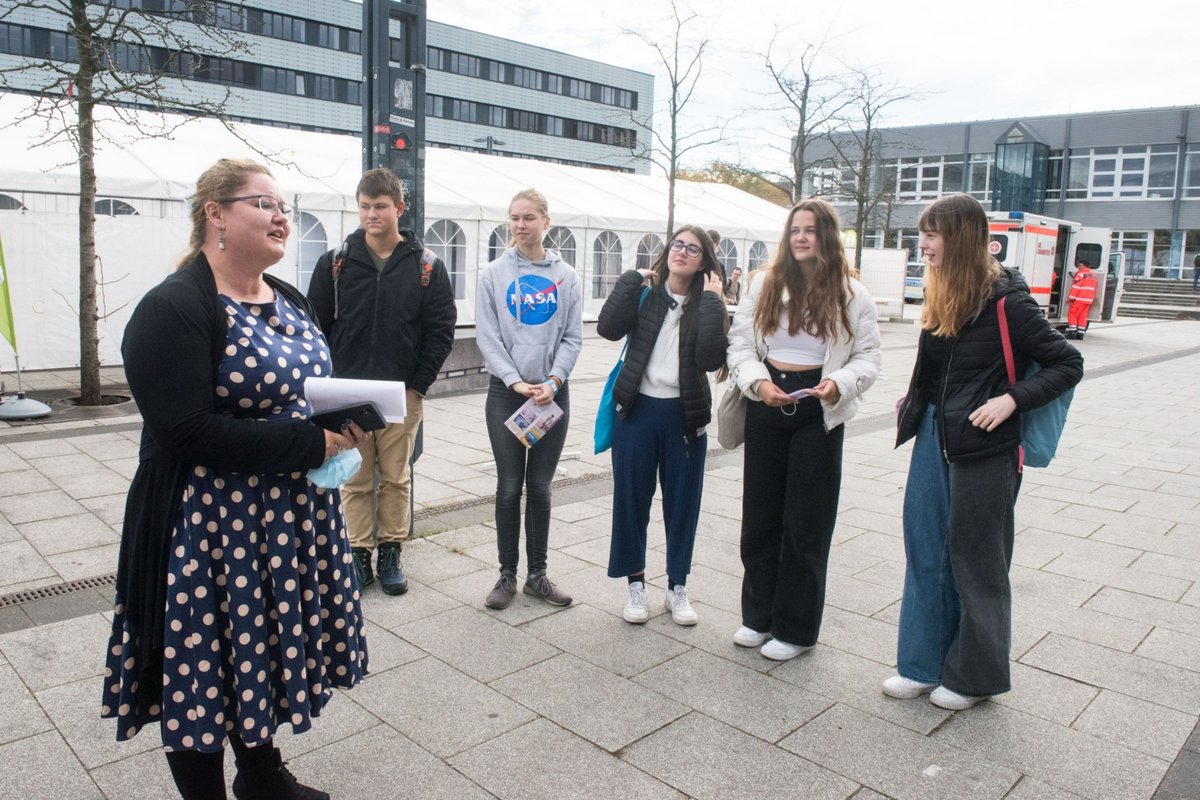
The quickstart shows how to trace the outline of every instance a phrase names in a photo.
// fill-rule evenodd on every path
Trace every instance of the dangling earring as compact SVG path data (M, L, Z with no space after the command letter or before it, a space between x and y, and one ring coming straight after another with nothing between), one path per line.
M225 249L225 239L223 230L219 232L218 244L219 250L224 251Z

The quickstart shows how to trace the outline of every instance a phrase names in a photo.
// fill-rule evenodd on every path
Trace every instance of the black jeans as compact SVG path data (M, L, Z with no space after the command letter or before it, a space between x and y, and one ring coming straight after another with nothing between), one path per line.
M791 644L810 646L817 642L823 613L828 558L835 524L841 482L844 426L825 432L821 404L816 398L808 397L782 409L751 401L747 409L744 465L741 555L744 568L742 595L742 624ZM773 381L787 392L814 386L821 380L820 370L781 374L771 367Z
M525 521L527 572L532 575L546 570L551 506L551 485L565 441L570 420L568 385L564 383L554 400L563 409L564 415L544 437L528 450L503 424L528 398L513 391L493 376L489 384L485 405L485 419L497 470L497 482L495 514L500 571L515 573L519 562L519 547L521 527L521 497L523 487L526 495Z

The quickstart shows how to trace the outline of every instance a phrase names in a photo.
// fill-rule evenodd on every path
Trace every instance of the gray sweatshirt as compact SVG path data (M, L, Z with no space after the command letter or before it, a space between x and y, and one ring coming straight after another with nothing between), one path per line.
M582 346L582 294L577 273L553 251L547 249L545 260L533 262L521 255L517 248L511 247L483 269L477 289L476 308L476 330L477 342L489 372L510 386L517 382L537 383L545 381L552 375L565 382L572 371Z

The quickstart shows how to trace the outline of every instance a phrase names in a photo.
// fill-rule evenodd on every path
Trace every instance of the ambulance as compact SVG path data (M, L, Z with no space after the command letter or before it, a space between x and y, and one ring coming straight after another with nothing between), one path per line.
M1057 327L1066 327L1071 278L1080 259L1088 261L1097 281L1096 297L1088 315L1089 322L1111 322L1116 316L1124 278L1123 254L1110 252L1111 229L1087 226L1027 212L988 212L991 254L1003 265L1015 268L1020 272L1049 320Z

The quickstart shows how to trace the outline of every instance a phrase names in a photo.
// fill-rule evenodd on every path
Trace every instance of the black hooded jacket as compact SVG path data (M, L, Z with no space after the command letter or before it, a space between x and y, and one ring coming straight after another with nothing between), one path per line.
M1021 276L1015 271L1004 267L994 290L981 313L966 324L952 340L942 373L942 397L933 399L921 379L929 332L922 331L910 386L899 410L896 447L915 436L924 410L931 401L938 403L937 423L942 453L948 462L980 457L1018 446L1021 440L1020 413L1042 406L1077 384L1083 377L1083 356L1049 323ZM1016 400L1017 411L990 433L974 426L969 419L970 414L992 398L1008 393ZM1009 383L1001 342L996 304L1001 296L1007 296L1005 308L1018 380L1014 386ZM1036 361L1043 369L1022 379L1030 363Z
M602 308L597 321L597 334L612 341L631 335L623 366L615 384L613 393L618 413L625 417L634 406L645 370L668 310L676 304L662 283L650 289L645 301L641 302L644 277L638 270L628 270L620 277ZM680 396L684 417L684 426L689 442L697 439L711 420L712 397L706 373L720 369L725 362L728 341L724 327L726 315L723 299L714 293L705 291L700 296L697 325L694 334L680 327Z
M316 310L317 320L330 345L336 377L404 381L407 387L425 395L453 347L457 313L451 281L441 260L423 258L424 248L411 231L402 232L403 241L397 246L381 271L375 269L365 241L365 232L360 228L345 239L348 247L336 282L332 268L340 248L327 252L318 260L308 291L308 298Z

